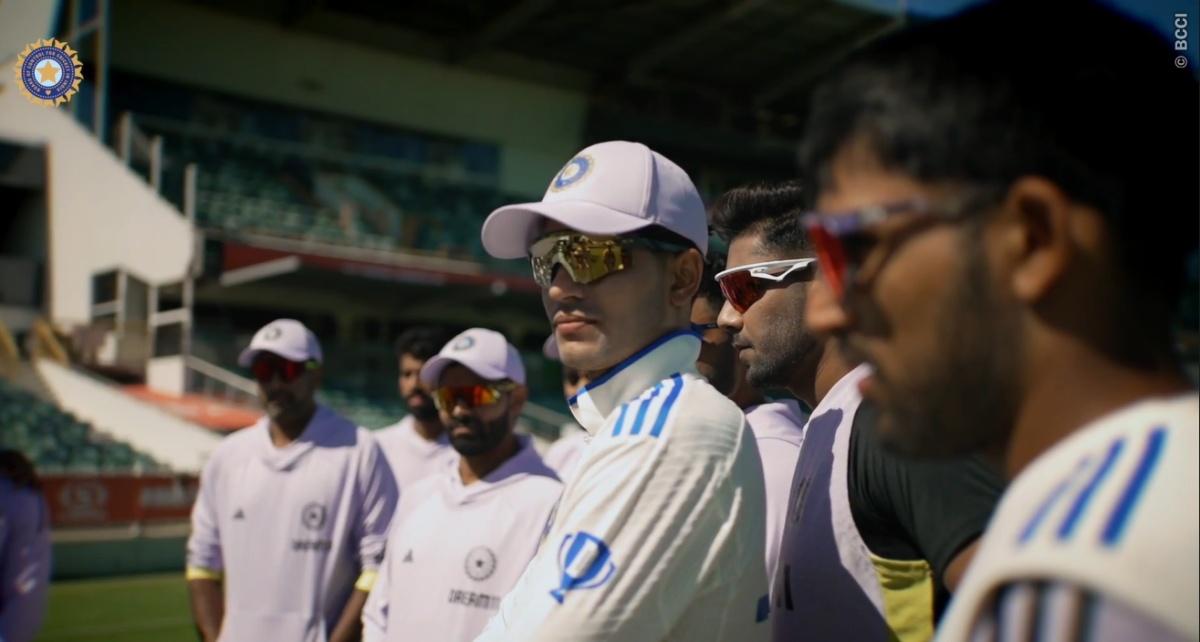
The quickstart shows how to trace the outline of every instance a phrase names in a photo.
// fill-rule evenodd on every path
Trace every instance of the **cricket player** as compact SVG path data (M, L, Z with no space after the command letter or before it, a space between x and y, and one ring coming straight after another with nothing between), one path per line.
M390 466L398 487L403 490L413 483L442 468L453 455L448 439L431 396L420 383L419 372L424 363L436 354L446 342L446 333L435 327L422 326L406 329L396 340L396 351L400 373L398 383L399 393L405 401L410 413L395 424L376 431L374 435Z
M589 440L588 432L573 421L561 425L559 438L550 446L544 457L546 464L554 469L559 478L565 482L572 474ZM563 364L562 369L562 387L565 400L572 398L586 383L581 372ZM561 362L561 357L552 333L543 344L543 353L547 358Z
M698 375L695 365L701 342L689 323L692 302L702 276L708 236L704 207L689 177L676 164L641 144L607 141L582 150L553 178L542 202L505 206L492 213L481 230L485 248L496 258L530 258L564 364L583 371L589 382L569 403L572 413L592 438L566 487L544 543L479 640L764 640L768 602L763 560L765 512L762 472L754 439L739 409Z
M983 530L1003 488L1003 480L978 459L924 462L896 456L881 448L870 409L862 406L857 384L870 368L849 369L836 348L804 327L804 306L814 287L814 253L799 217L809 199L797 182L739 187L720 196L711 208L712 223L729 242L727 268L716 277L727 298L719 322L730 331L752 384L766 388L785 387L815 410L806 427L803 449L771 448L760 441L765 471L777 471L766 491L786 508L768 524L779 529L779 556L772 589L774 639L929 640L937 617L970 559L970 547ZM746 412L752 429L765 417L755 408ZM768 454L789 455L788 462L768 460ZM786 478L787 491L772 487Z
M747 380L747 366L741 362L731 334L719 326L717 320L726 302L715 276L725 268L724 258L710 254L700 292L693 303L691 320L694 326L702 330L702 347L696 367L715 387L743 409L747 423L754 435L763 467L766 502L765 566L768 579L775 574L793 474L802 443L803 427L808 416L796 400L787 398L770 400Z
M49 514L33 465L20 453L13 450L0 451L0 639L9 642L31 642L40 628L46 607L51 569L51 550Z
M438 355L428 360L420 372L422 383L433 391L434 398L456 454L450 463L404 492L388 540L387 553L363 614L365 641L420 640L431 642L470 641L478 635L532 558L563 486L541 460L528 437L512 432L526 398L525 371L518 352L499 332L475 327L450 340Z
M1153 31L1101 4L1065 0L1056 3L1000 2L906 32L861 52L816 93L803 157L820 187L810 225L827 285L808 300L808 323L834 335L874 367L857 387L880 408L879 437L901 450L927 454L986 452L1012 480L938 632L938 640L1175 641L1200 639L1200 441L1200 401L1172 355L1171 328L1187 256L1197 242L1197 83L1189 70L1176 69L1176 52Z
M357 640L362 608L384 551L386 532L398 499L396 486L384 457L369 433L314 401L321 378L322 351L316 337L298 321L280 318L259 329L238 362L253 373L266 414L260 421L227 437L212 454L202 473L200 491L192 512L192 532L187 545L187 576L193 615L203 640L242 641L281 640L311 642Z

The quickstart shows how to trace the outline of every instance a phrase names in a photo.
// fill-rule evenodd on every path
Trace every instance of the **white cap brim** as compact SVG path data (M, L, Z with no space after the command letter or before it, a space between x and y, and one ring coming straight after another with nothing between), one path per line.
M455 364L462 365L484 379L491 381L496 381L508 379L510 375L502 369L496 368L488 364L478 363L473 363L469 360L452 358L447 356L437 355L425 362L420 371L420 379L423 384L430 387L437 387L442 372L450 365Z
M492 212L483 225L481 235L484 248L493 257L501 259L517 259L527 257L529 246L534 239L535 229L542 219L549 219L586 234L613 236L625 234L651 226L653 222L588 201L555 201L526 203L504 206Z
M308 354L302 351L293 351L282 349L247 348L240 353L238 360L238 366L245 368L250 367L258 354L263 352L274 354L290 361L301 362L309 361L311 358Z

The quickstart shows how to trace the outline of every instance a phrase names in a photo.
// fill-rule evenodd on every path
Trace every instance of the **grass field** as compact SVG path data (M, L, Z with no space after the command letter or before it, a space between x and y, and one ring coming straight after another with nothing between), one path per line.
M51 585L48 607L39 642L77 641L132 642L194 642L197 638L190 618L185 581L181 573L116 578L57 582Z

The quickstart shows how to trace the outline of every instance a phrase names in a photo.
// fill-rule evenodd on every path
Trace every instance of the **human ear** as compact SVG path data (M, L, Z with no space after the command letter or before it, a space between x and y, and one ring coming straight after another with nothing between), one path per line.
M1077 238L1076 204L1054 183L1041 176L1021 177L1011 185L1003 203L1002 228L997 232L999 260L1009 265L1010 283L1014 295L1020 300L1033 303L1043 299L1057 283L1063 279L1077 250Z
M698 250L694 248L690 248L670 258L669 264L670 269L669 278L669 303L674 307L686 307L689 311L700 286L700 280L703 276L704 259Z

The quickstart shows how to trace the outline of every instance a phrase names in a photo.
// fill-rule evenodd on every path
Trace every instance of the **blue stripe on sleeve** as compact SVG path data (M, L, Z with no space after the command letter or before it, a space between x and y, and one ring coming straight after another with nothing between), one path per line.
M626 415L628 408L628 404L622 404L620 412L617 421L616 421L612 435L616 436L620 434Z
M631 430L629 435L639 435L644 422L650 407L654 400L662 390L662 385L660 382L652 389L650 393L641 403Z
M681 374L675 373L671 378L673 386L660 411L653 427L650 432L650 436L658 438L665 426L669 414L673 406L679 397L684 386Z
M1125 442L1123 437L1114 442L1110 447L1105 457L1092 478L1082 490L1078 496L1057 532L1058 539L1064 541L1070 538L1099 487L1110 473L1123 450Z
M1140 460L1127 486L1121 495L1111 516L1101 535L1101 541L1105 546L1112 547L1119 542L1129 522L1130 517L1161 458L1167 436L1166 427L1158 427L1151 432Z

